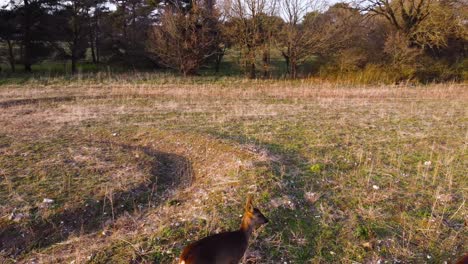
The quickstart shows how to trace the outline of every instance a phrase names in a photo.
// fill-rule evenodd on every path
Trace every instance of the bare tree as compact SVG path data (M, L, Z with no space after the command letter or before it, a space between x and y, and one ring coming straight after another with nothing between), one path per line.
M161 17L160 24L153 27L151 31L148 46L148 50L153 53L158 60L165 66L179 71L185 76L192 74L196 74L201 65L208 59L216 54L219 46L217 41L219 40L216 36L215 27L213 27L213 12L204 8L193 0L191 9L187 12L177 6L168 6Z
M219 41L218 42L218 48L215 57L215 72L219 74L221 63L228 49L232 47L234 43L234 37L232 34L233 30L232 29L232 23L229 22L228 19L230 11L230 7L229 2L225 1L218 5L218 9L216 9L218 13L218 22L217 26L219 27L218 34Z
M142 64L149 63L148 55L145 50L149 32L151 27L155 21L152 14L155 10L156 1L138 0L112 0L111 2L116 5L116 9L111 16L113 21L106 21L112 24L112 38L111 45L113 52L114 59L120 60L132 67L135 68ZM175 3L176 1L169 1Z
M49 10L55 5L55 0L9 0L7 6L15 12L18 20L19 37L21 42L21 58L26 72L31 72L34 60L43 55L45 55L47 48L45 44L50 36L50 28L47 27L47 19L49 15Z
M326 71L338 71L338 74L355 71L362 69L368 64L380 64L388 58L383 50L386 40L391 32L388 23L384 18L378 17L368 18L356 9L351 8L346 4L337 4L329 9L327 12L335 21L343 20L342 25L347 34L337 37L346 39L346 42L337 49L332 49L325 53L326 59Z
M16 71L15 65L14 46L18 39L18 28L16 25L17 22L15 18L15 14L13 10L0 9L0 43L5 42L7 47L7 51L4 56L8 58L7 59L10 65L12 73ZM0 54L0 56L2 55L4 54Z
M77 71L77 63L79 59L85 56L85 53L88 46L87 36L88 30L88 23L92 1L88 0L66 0L60 3L64 10L63 14L65 19L64 28L64 37L67 45L67 49L62 49L62 51L71 61L71 70L74 75Z
M89 18L88 23L88 31L89 45L91 52L91 56L93 64L100 64L100 53L101 55L100 49L101 29L102 17L104 13L108 11L105 0L94 0L91 5Z
M415 44L414 33L420 24L430 15L432 6L437 0L367 0L356 3L362 11L372 15L377 15L386 18L395 29L408 37L410 41L410 45Z
M353 26L357 26L355 21L351 20L352 16L345 12L340 13L336 11L342 8L339 4L329 8L326 12L322 13L326 3L319 0L281 0L282 11L286 22L282 31L282 36L279 43L282 54L285 59L290 77L297 78L298 70L299 66L312 56L324 55L332 51L335 53L339 50L345 48L353 33ZM353 24L350 28L349 24Z
M263 77L266 78L270 77L271 73L271 53L276 44L284 22L282 18L278 16L266 15L262 15L261 18L260 29L259 33L260 43L260 53L261 51Z
M317 0L280 0L281 11L285 20L285 24L282 31L282 35L280 45L281 52L286 62L287 72L291 78L297 78L297 66L311 54L310 45L311 40L309 35L310 29L303 24L304 19L307 14L312 11L318 12L322 6L322 2Z
M463 15L457 12L463 12L463 8L458 1L447 0L445 1L439 1L431 3L430 7L430 14L411 33L411 40L424 49L437 50L448 47L449 43L451 39L457 39L467 41L468 39L468 28L466 25L466 13Z
M245 63L248 69L250 78L256 78L256 64L257 56L264 43L265 39L261 36L262 30L262 23L265 23L264 16L271 16L275 13L276 7L276 1L260 0L233 0L230 6L231 8L230 13L234 31L235 41L242 50Z
M409 51L415 48L419 49L424 52L415 52L421 56L437 57L443 55L450 57L452 61L456 61L463 57L466 52L466 46L468 33L466 25L466 5L463 1L453 0L370 0L368 1L358 2L358 8L371 16L379 16L385 18L393 28L393 32L389 35L388 43L394 43L401 40L400 49L402 44L408 45L408 49L402 49ZM392 57L392 61L396 58Z

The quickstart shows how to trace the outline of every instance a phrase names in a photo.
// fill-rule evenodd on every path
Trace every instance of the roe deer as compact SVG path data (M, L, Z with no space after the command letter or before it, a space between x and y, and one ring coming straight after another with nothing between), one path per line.
M258 209L253 207L251 197L248 197L240 229L236 231L226 232L206 237L185 247L180 257L179 264L236 264L240 262L248 246L248 241L250 236L254 229L268 222L268 220Z

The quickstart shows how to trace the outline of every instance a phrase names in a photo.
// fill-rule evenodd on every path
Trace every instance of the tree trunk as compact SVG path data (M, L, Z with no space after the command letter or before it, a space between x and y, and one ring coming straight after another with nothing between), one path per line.
M30 72L32 71L31 52L31 20L32 19L31 8L28 0L24 0L25 17L24 18L24 28L23 47L24 45L23 60L24 68L25 72Z
M76 73L77 67L76 68L77 60L77 50L76 52L77 46L77 42L76 35L75 37L72 44L71 51L71 73L74 74Z
M95 44L95 38L94 36L92 27L91 27L90 31L90 35L89 39L90 37L89 43L91 51L92 61L95 65L97 61L96 59Z
M270 74L269 63L270 65L270 59L269 50L267 49L268 50L264 50L263 55L263 76L264 78L268 78Z
M286 72L289 76L290 72L290 59L288 55L284 52L282 50L282 56L284 57L286 66Z
M255 79L256 77L256 66L254 61L252 64L251 62L250 69L250 73L249 77L252 79Z
M224 56L225 52L225 49L221 50L220 50L216 57L215 66L215 72L218 73L219 73L220 69L220 65Z
M182 74L184 78L186 78L188 74L187 69L186 71L183 67L183 69L181 69Z
M15 62L13 50L13 44L11 40L7 40L9 55L9 60L12 73L13 72L17 71L16 70L15 66Z
M78 11L77 10L77 6L76 2L73 3L73 7L74 13L72 18L73 28L73 40L71 48L71 70L72 74L76 74L77 52L78 46L80 35L79 37L80 32L79 28L77 15Z
M249 73L249 78L254 79L256 78L256 58L255 51L251 50L253 49L251 47L248 52L249 56L249 64L250 62L249 68L250 66Z
M76 59L75 55L72 55L71 60L71 70L72 74L75 74L77 69L76 64Z
M99 64L100 62L100 57L99 40L99 27L100 19L99 21L100 15L99 10L98 10L95 15L96 16L94 32L94 40L96 56L96 63Z
M99 44L100 46L99 41L99 34L98 29L96 29L95 34L95 43L96 59L96 63L99 64L100 62L100 49Z
M125 12L126 8L126 4L125 1L122 5L122 10L124 10L123 19L124 23L123 24L123 38L126 42L127 38L127 32L126 11Z
M100 52L98 39L96 36L96 45L95 43L96 51L96 63L99 64L100 62Z
M290 75L292 79L296 79L297 77L297 64L295 59L292 59L290 63Z

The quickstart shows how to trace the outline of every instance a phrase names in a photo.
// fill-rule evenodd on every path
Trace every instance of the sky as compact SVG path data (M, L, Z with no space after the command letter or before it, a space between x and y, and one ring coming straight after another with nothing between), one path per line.
M10 2L10 0L0 0L0 8L1 8L6 4Z
M11 0L0 0L0 8L2 7L10 1ZM329 0L325 2L329 3L327 4L332 4L340 1L338 0Z

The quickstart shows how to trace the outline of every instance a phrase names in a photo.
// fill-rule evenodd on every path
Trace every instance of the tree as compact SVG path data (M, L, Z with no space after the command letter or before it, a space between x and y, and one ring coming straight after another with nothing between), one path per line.
M400 32L407 36L410 41L410 45L415 45L416 42L414 34L420 24L430 15L431 11L432 5L436 0L367 0L360 3L359 4L361 10L370 14L371 15L376 15L381 16L388 20L395 30Z
M71 63L71 69L73 75L77 72L77 64L78 60L84 57L89 44L88 38L89 30L90 11L93 3L91 0L64 0L59 3L60 10L54 13L59 30L56 41L56 47L64 57L70 59ZM61 45L62 42L67 44L65 46Z
M12 10L2 9L0 12L0 42L5 42L7 47L7 51L5 55L10 65L12 73L16 70L15 66L15 62L14 47L15 43L19 38L18 33L19 35L19 30L17 26L17 20L15 16L15 12Z
M464 19L467 17L457 13L458 6L458 2L446 0L448 1L439 1L431 3L430 10L430 14L418 26L412 33L412 40L420 47L427 50L437 51L448 47L450 40L458 39L466 41L468 37L468 31L466 25L464 25Z
M285 21L281 34L280 43L280 49L286 63L287 72L293 79L297 77L297 68L305 59L311 55L310 44L310 40L308 34L311 30L303 24L306 14L314 10L317 12L321 6L321 2L314 0L280 0L280 4L281 10L284 15Z
M101 46L100 44L102 32L102 19L106 14L109 10L107 6L106 7L107 1L105 0L93 0L90 5L90 10L88 24L88 31L89 45L91 53L92 62L95 64L99 64L101 59Z
M348 22L343 23L349 33L346 44L336 51L332 50L326 53L326 61L325 65L328 69L332 69L340 73L349 72L354 72L364 68L369 64L382 64L387 62L387 56L383 48L390 33L391 34L387 21L380 17L368 18L355 9L343 6L343 8L332 8L331 12L336 12L336 19L344 19Z
M325 56L331 53L336 53L348 46L350 41L353 37L355 31L358 26L358 21L344 8L338 4L331 7L324 13L321 12L324 6L323 2L313 0L309 1L299 0L282 0L281 5L286 21L282 31L282 36L280 39L280 47L282 54L285 59L289 74L291 78L297 78L298 72L298 67L302 64L309 58L313 56Z
M262 38L262 24L265 23L265 16L271 16L275 13L276 7L276 1L258 0L232 0L230 14L233 25L233 34L236 43L242 50L245 63L248 69L250 78L256 78L256 63L258 52L263 47L265 38ZM267 28L264 24L263 28Z
M284 23L283 19L277 16L272 15L260 14L259 35L259 43L260 45L259 50L261 53L262 61L263 77L266 78L270 77L271 53L271 51L276 44L279 35L282 27Z
M382 17L386 19L392 27L393 31L388 34L384 51L389 57L391 64L404 73L404 78L410 78L419 74L419 79L424 79L427 71L432 76L431 79L437 79L436 74L432 70L437 60L446 65L440 67L448 69L451 63L457 62L463 59L466 53L466 45L468 37L465 19L466 15L460 14L458 10L463 9L462 4L455 0L444 0L440 1L434 0L373 0L365 3L361 8L361 10L367 11L369 15Z
M208 6L212 6L208 9L215 12L213 17L217 18L216 28L217 26L217 40L218 46L217 51L214 56L215 70L216 73L219 73L221 63L228 49L232 48L235 43L235 39L233 27L233 23L229 19L230 12L230 8L229 3L225 1L223 5L219 5L218 8L215 8L214 0L206 1Z
M123 62L133 68L150 61L146 49L146 44L149 37L148 33L151 29L151 25L156 22L153 17L153 13L159 6L161 2L158 1L134 0L114 0L111 2L115 4L117 9L111 13L106 21L112 28L111 35L108 37L110 41L108 48L112 51L114 60Z
M216 19L212 17L213 13L205 8L197 2L193 0L191 9L187 11L176 6L167 6L160 20L160 23L152 28L148 45L148 50L153 53L157 60L165 66L177 70L185 76L197 73L198 69L210 58L218 53L219 45L217 35L218 33L215 24Z
M334 64L339 67L339 72L347 71L351 71L365 66L367 62L379 57L379 53L382 53L382 48L384 41L381 36L385 36L387 32L384 28L380 27L380 23L377 19L369 20L365 20L363 15L356 8L352 8L349 4L343 3L337 3L330 7L321 16L322 23L324 28L323 33L323 42L328 46L323 46L319 48L321 56L326 58L327 64Z
M48 11L57 4L55 0L23 0L17 1L11 0L9 4L10 9L14 11L19 22L18 24L19 28L19 37L21 41L21 56L25 71L29 72L33 71L31 67L33 63L50 54L51 48L48 41L51 36L52 26L47 24L50 15Z

